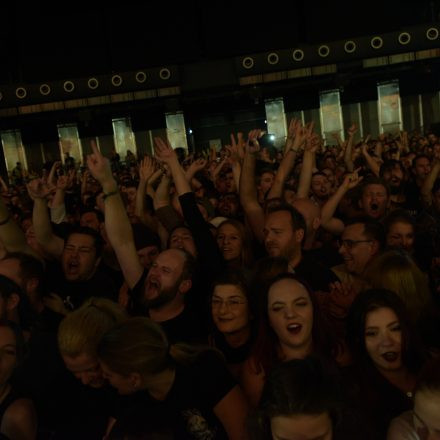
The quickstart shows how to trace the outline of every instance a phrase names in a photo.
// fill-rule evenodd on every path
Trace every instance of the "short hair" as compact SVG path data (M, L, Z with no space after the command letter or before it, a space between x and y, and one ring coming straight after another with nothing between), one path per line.
M420 153L415 156L412 162L412 167L413 169L416 165L416 163L419 159L424 158L428 160L430 163L430 157L423 153Z
M81 234L91 236L94 240L94 244L96 252L96 256L97 258L101 256L103 251L104 245L104 241L100 234L95 230L89 227L83 226L78 226L68 231L65 241L65 244L71 235L76 234Z
M9 278L3 275L0 275L0 297L6 300L10 298L12 294L16 294L21 298L23 297L23 293L22 290L19 285Z
M81 211L80 216L82 217L84 214L89 213L94 213L100 223L103 223L105 220L104 214L101 211L94 208L87 207Z
M345 225L345 227L350 226L356 224L362 224L364 227L363 234L370 240L374 240L379 243L380 249L384 248L386 240L385 231L383 225L379 222L375 220L368 217L357 217L349 220Z
M362 185L362 189L361 193L363 197L363 195L368 185L380 185L384 187L388 198L390 197L390 189L386 181L379 177L373 176L371 176L364 180L364 181Z
M12 321L6 320L0 320L0 327L5 327L10 329L14 334L16 341L16 351L17 365L20 365L24 360L27 353L27 349L26 342L23 335L22 330L18 324Z
M75 357L83 353L96 354L96 349L101 338L105 333L117 324L123 321L128 317L125 310L115 302L104 298L90 298L78 309L72 312L65 317L60 324L58 331L58 345L60 353L68 356Z
M304 229L304 236L306 232L306 225L305 220L303 216L297 209L286 203L283 202L275 206L268 207L267 213L270 214L281 211L285 211L290 214L292 226L293 230Z

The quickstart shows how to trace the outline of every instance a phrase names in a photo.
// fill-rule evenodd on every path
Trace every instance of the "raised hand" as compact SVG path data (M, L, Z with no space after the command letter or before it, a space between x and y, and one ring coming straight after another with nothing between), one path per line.
M174 161L178 161L177 156L175 152L171 146L168 140L166 142L159 137L154 137L155 144L154 149L156 157L159 161L168 164L168 165Z
M248 139L246 143L246 151L251 154L254 154L260 151L260 146L258 140L261 136L263 132L259 129L253 129L255 130L251 130L248 134Z
M95 179L103 186L107 183L112 183L114 180L111 169L110 161L102 155L97 146L95 141L91 139L91 145L93 153L87 156L87 165L90 172Z
M140 180L145 182L149 182L148 181L154 173L156 169L156 164L153 158L148 156L145 156L142 160L139 166L139 172Z
M231 142L231 147L237 154L240 160L243 160L245 153L246 143L241 132L237 132L237 142L235 139L234 134L230 134Z
M363 176L359 176L359 174L358 174L361 169L361 167L355 170L351 173L347 174L344 178L342 185L348 190L353 188L357 186L363 179Z
M347 131L349 136L352 137L354 136L357 131L357 127L356 124L353 123L348 129Z
M36 178L29 181L30 182L26 185L28 192L29 196L34 200L39 199L45 199L51 192L51 190L47 184L40 178Z

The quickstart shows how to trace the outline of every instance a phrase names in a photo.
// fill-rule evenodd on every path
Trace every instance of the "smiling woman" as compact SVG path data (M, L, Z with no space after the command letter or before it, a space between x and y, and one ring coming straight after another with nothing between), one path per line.
M415 378L423 362L422 356L408 317L405 306L399 297L392 292L384 289L371 289L358 295L351 306L347 320L347 341L354 360L354 366L347 370L347 383L353 406L358 408L368 417L370 426L374 434L374 438L384 438L390 420L402 412L411 408L411 399L415 384Z

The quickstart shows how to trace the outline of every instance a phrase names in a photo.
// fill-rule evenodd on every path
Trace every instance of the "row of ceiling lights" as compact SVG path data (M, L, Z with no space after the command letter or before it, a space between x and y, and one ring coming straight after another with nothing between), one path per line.
M376 50L383 48L384 41L382 37L378 36L373 36L370 41L370 46ZM411 34L408 32L402 32L398 35L397 39L400 45L405 46L411 42ZM430 27L425 34L427 40L433 41L439 38L439 30L435 27ZM344 50L347 54L351 54L355 52L357 48L356 42L352 40L349 40L344 43ZM331 50L328 45L323 44L318 47L317 52L321 58L325 58L329 56ZM242 67L246 69L252 69L254 66L254 57L248 56L242 59ZM299 62L304 59L305 53L302 49L293 49L292 56L294 61ZM275 51L268 54L266 59L268 64L275 65L279 63L279 56Z
M15 94L18 99L25 99L29 91L24 87L20 86L15 89ZM90 77L87 82L87 87L91 90L95 90L100 86L99 80L95 77ZM66 93L73 93L76 87L74 82L70 80L66 80L63 84L63 88ZM111 84L115 87L119 87L123 84L123 80L122 76L118 74L114 74L111 78ZM147 74L143 71L138 71L135 75L135 81L140 84L147 82ZM42 96L49 96L52 90L49 84L45 83L40 85L39 91ZM160 79L165 81L171 78L171 71L167 68L162 68L159 72ZM0 100L4 97L0 91Z

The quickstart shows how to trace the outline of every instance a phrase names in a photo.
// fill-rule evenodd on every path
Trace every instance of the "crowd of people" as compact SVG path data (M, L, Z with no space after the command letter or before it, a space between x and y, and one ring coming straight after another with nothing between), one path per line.
M92 152L83 164L56 162L40 172L24 172L1 180L0 221L0 437L12 440L103 439L317 439L426 440L440 437L440 140L435 133L382 134L377 138L356 140L356 125L349 126L345 141L335 135L335 145L326 145L312 125L292 119L283 149L274 148L260 129L230 135L230 145L190 155L171 147L167 139L155 138L154 156L135 157L132 153L124 164L116 153L106 159L92 140Z

